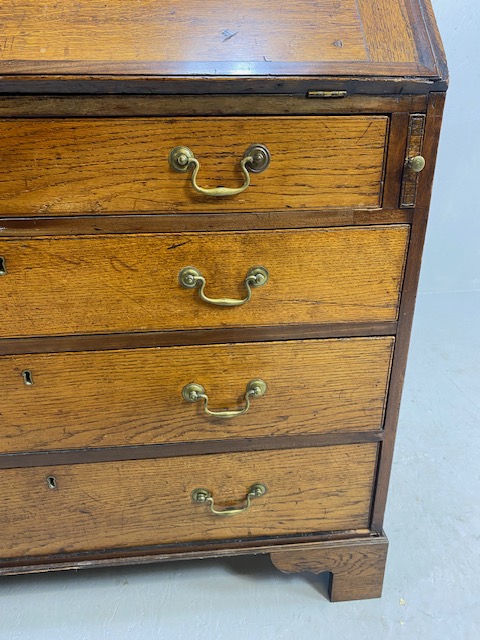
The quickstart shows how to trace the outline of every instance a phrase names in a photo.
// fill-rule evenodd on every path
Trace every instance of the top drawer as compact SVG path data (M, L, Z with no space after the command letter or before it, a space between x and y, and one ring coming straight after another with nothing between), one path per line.
M356 208L376 208L381 206L385 152L389 120L387 116L307 116L303 117L144 118L24 119L0 120L1 147L0 196L0 215L70 215L81 214L274 211L283 209ZM191 185L192 171L177 173L170 167L168 159L172 149L178 146L189 147L201 165L197 179L199 187L210 189L220 186L238 188L244 183L240 162L251 144L263 144L271 154L270 166L262 173L249 173L252 183L243 193L228 197L214 197L196 192Z

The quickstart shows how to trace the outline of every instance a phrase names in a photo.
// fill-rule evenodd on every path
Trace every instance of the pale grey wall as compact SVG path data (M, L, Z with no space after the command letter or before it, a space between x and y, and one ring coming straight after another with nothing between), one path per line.
M480 2L476 0L432 0L446 50L450 71L450 86L447 101L437 167L428 234L426 243L420 289L423 292L480 290L480 207L477 194L480 188Z

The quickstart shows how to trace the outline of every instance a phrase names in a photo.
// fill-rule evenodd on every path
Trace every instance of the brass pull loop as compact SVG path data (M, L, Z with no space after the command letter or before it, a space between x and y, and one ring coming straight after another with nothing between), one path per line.
M206 296L204 292L206 284L206 281L200 271L194 267L186 267L181 270L179 274L179 281L182 286L186 288L191 289L199 287L199 297L205 302L213 305L233 307L242 305L250 301L252 292L251 288L261 287L268 281L269 275L268 270L264 267L260 266L251 268L247 273L244 282L247 292L247 296L241 300L225 298L213 299Z
M425 168L426 164L425 158L423 156L419 155L418 156L410 157L407 162L409 169L414 172L417 173L421 172Z
M240 507L226 507L223 509L216 509L214 503L214 499L211 492L208 489L198 488L191 493L192 501L198 504L204 504L208 505L212 514L220 516L230 516L239 514L250 508L252 498L260 497L266 494L267 488L263 483L256 483L250 487L246 496L244 505Z
M180 146L173 148L169 155L169 162L170 166L174 171L181 172L188 172L193 166L193 171L191 179L191 183L194 190L206 196L221 197L235 196L245 191L250 185L250 173L260 173L267 169L270 162L270 154L268 150L264 145L254 144L249 147L245 153L240 163L240 167L244 178L244 184L238 188L228 188L223 186L207 189L199 186L197 182L197 178L200 167L200 163L191 150L185 146Z
M267 385L263 379L254 379L247 384L244 397L245 401L245 406L240 409L233 410L213 411L209 409L209 399L204 387L200 384L194 383L187 384L182 391L182 395L185 400L190 403L194 403L200 400L204 400L204 405L203 409L205 414L217 418L225 419L232 418L245 414L249 411L251 403L251 399L261 397L266 394Z

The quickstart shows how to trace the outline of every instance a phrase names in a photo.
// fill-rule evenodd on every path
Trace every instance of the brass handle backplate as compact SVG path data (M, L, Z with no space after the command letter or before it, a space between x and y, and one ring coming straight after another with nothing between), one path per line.
M245 191L250 185L250 173L260 173L266 170L270 162L270 154L268 150L264 145L254 144L247 149L240 163L240 167L244 178L244 184L237 188L219 187L207 189L199 186L197 182L197 178L200 167L200 163L191 150L185 146L178 146L171 150L169 157L169 163L171 168L175 171L184 173L193 168L191 183L194 190L206 196L221 197L235 196Z
M256 483L250 487L247 493L244 504L240 507L236 507L228 506L222 509L215 508L214 500L211 490L200 488L193 490L191 495L192 501L198 504L205 504L209 506L211 513L221 516L230 516L239 514L245 511L250 507L252 499L265 495L267 491L267 487L261 483Z
M410 157L407 162L409 169L416 173L420 173L425 168L426 164L425 158L420 155L416 155L418 156Z
M206 280L199 270L194 267L186 267L181 270L179 274L179 281L182 286L186 288L191 289L199 287L198 293L200 298L207 303L218 306L226 306L230 307L242 305L250 301L252 292L251 287L255 288L263 286L268 281L269 275L268 270L264 267L261 266L257 267L252 267L248 272L245 278L244 283L247 290L247 296L241 300L227 298L213 299L206 296L204 292L206 284Z
M185 400L190 403L194 403L200 400L204 400L204 405L203 409L205 414L217 418L225 419L240 416L248 412L250 408L251 399L261 397L266 394L267 385L263 379L254 379L247 384L244 397L245 401L245 405L242 409L214 411L209 409L209 399L204 387L200 384L194 383L187 384L182 391L182 395Z

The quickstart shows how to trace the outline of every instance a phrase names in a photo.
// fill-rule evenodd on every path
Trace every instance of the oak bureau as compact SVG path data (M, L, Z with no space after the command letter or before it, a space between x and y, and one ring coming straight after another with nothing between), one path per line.
M19 1L0 5L0 373L2 384L0 419L0 575L242 554L270 554L273 564L284 572L331 572L331 600L380 597L388 545L382 525L447 79L446 63L429 0L297 0L231 3L216 1Z

